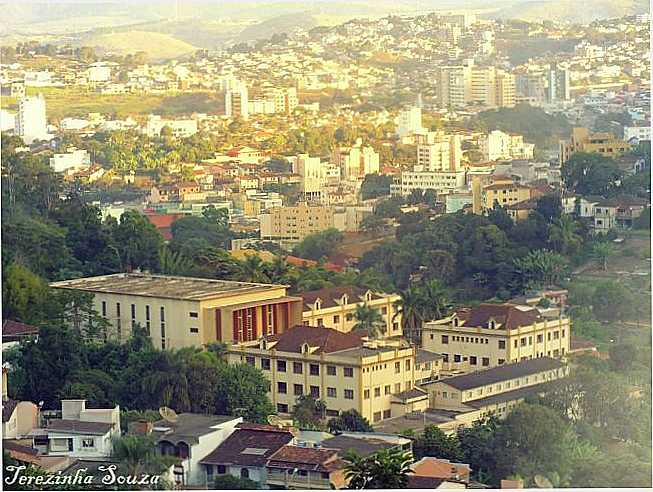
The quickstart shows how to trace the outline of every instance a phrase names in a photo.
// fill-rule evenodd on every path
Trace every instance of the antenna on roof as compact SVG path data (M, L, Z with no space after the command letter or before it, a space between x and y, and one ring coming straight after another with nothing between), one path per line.
M166 421L170 423L176 423L178 419L178 417L177 413L173 410L169 408L164 406L159 408L159 412L162 418Z

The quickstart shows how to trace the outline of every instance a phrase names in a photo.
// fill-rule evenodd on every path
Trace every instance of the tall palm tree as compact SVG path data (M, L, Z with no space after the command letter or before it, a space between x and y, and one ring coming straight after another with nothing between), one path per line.
M421 327L423 321L422 302L422 298L418 290L414 287L410 287L400 293L400 299L395 304L396 307L395 318L401 315L402 330L405 337L412 343L417 343L417 332Z
M382 316L377 310L366 304L361 304L356 306L354 316L356 320L353 330L366 331L370 338L376 338L381 334L386 332L386 325Z
M451 308L450 297L448 289L438 280L428 280L419 290L422 296L423 316L424 321L441 319L447 315Z
M345 455L345 460L347 464L345 468L345 478L348 483L347 488L354 489L399 489L406 488L409 478L411 458L409 453L400 449L384 449L366 457L361 457L355 453L350 452Z
M134 435L127 435L114 440L112 444L112 457L119 461L129 475L134 476L140 476L149 466L149 465L156 461L156 453L155 442L150 436Z
M554 221L550 228L550 241L555 250L563 254L572 254L577 250L581 243L581 237L577 234L578 227L575 221L568 215L563 215Z

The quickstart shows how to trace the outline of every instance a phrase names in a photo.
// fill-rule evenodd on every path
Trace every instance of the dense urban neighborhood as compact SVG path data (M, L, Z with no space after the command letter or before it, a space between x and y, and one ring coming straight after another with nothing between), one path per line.
M492 18L470 10L370 16L306 29L295 25L262 38L166 57L48 38L1 44L0 61L2 156L2 405L3 487L10 490L482 488L651 487L651 145L650 16L644 13L580 23Z

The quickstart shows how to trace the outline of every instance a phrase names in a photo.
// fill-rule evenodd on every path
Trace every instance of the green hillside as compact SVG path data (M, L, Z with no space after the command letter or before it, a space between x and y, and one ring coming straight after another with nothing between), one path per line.
M81 44L85 46L91 46L97 48L102 51L108 51L123 55L140 51L146 52L151 60L156 60L174 58L179 57L194 52L197 48L190 44L175 38L169 35L155 32L138 31L117 32L108 34L93 35L82 40Z

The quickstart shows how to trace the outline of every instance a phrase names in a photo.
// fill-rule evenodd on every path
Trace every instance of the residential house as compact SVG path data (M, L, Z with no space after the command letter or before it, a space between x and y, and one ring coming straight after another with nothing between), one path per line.
M301 322L301 297L287 296L287 286L161 275L133 272L55 282L50 285L54 288L92 293L94 309L110 323L109 337L121 340L129 339L134 326L138 324L146 330L156 347L163 349L204 346L209 343L219 341L231 343L256 340L262 336L280 333Z
M470 480L471 468L469 464L452 462L446 459L427 456L411 465L412 475L419 477L427 477L448 480L460 481L468 484Z
M267 470L267 485L274 488L320 490L346 488L346 482L344 469L346 464L336 450L326 449L307 448L287 445L275 452L270 458L266 466Z
M302 317L303 322L308 325L332 328L341 332L350 332L358 321L355 316L356 307L364 305L373 308L379 313L383 320L383 335L389 337L401 335L401 315L396 305L400 297L395 294L387 294L379 292L374 292L353 286L325 288L301 293L304 307Z

